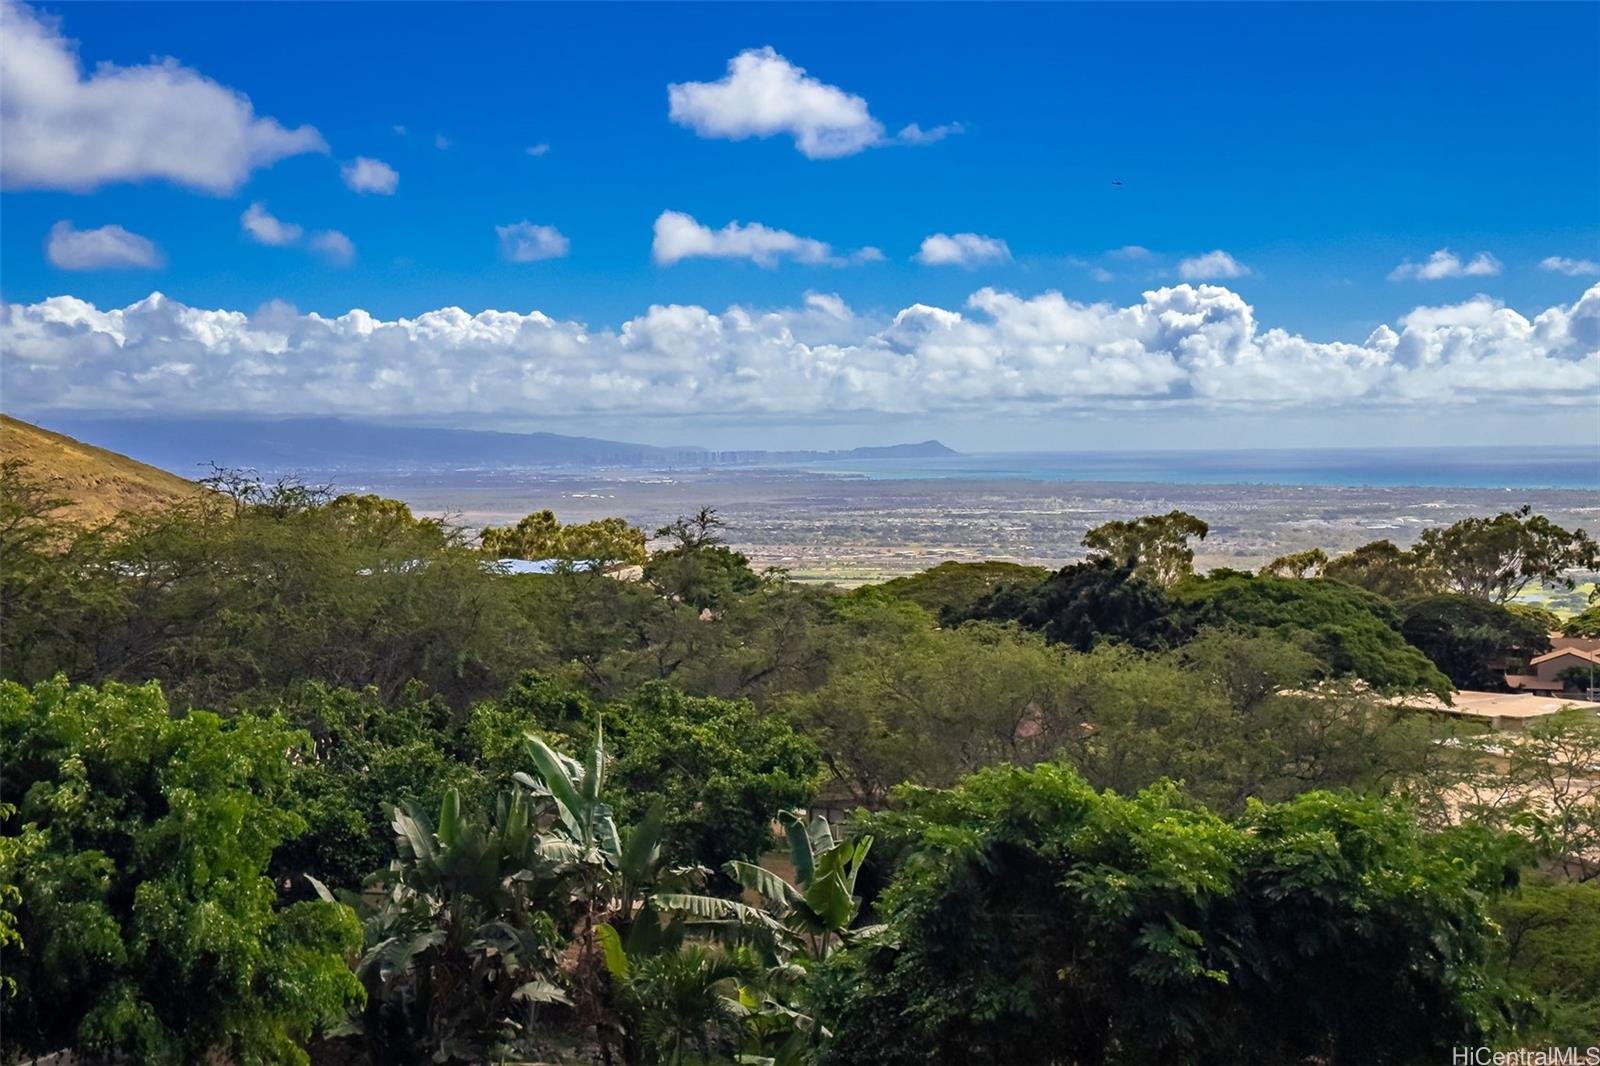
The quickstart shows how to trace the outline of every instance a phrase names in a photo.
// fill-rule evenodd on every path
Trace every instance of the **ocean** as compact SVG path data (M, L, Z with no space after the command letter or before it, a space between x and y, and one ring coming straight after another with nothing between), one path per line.
M1593 445L1492 447L1106 451L979 453L945 457L825 461L801 465L801 469L838 476L851 475L876 480L917 479L1035 480L1049 482L1143 482L1159 484L1282 485L1600 490L1600 444Z

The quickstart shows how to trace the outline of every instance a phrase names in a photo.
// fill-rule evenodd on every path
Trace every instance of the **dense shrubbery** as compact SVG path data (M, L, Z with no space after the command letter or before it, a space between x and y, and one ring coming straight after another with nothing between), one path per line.
M11 463L0 474L0 667L0 935L4 1053L118 1049L140 1061L295 1061L337 1046L345 1061L876 1062L950 1060L1081 1063L1230 1059L1252 1046L1264 1061L1415 1061L1450 1043L1592 1039L1593 981L1552 978L1552 967L1583 970L1596 949L1594 887L1515 878L1516 862L1537 852L1544 872L1580 879L1600 838L1600 805L1582 770L1600 757L1600 725L1582 715L1538 725L1513 750L1375 697L1483 680L1478 657L1534 651L1548 621L1492 604L1527 574L1539 579L1586 543L1521 515L1438 538L1424 551L1280 560L1267 575L1190 573L1199 522L1179 512L1092 530L1092 559L1054 573L1006 564L955 564L852 594L793 584L726 547L711 510L664 527L637 580L607 574L646 541L619 521L567 528L540 514L489 539L496 550L548 550L565 562L549 575L508 576L458 532L413 516L402 504L218 475L209 494L167 511L86 531L59 523L50 493ZM829 807L889 807L842 830L800 814L821 790Z
M7 952L5 974L16 986L0 999L6 1050L123 1049L142 1061L179 1063L202 1060L213 1052L241 1061L295 1061L302 1043L360 1001L360 991L345 962L361 945L353 914L340 905L310 901L282 907L266 869L275 849L304 830L290 793L291 758L305 753L309 739L273 717L242 716L229 722L202 711L173 717L156 684L70 689L59 680L28 688L0 682L0 760L6 768L0 798L11 812L5 831L21 843L1 872L16 891L15 925L21 944Z
M950 792L904 791L903 810L871 820L873 833L911 843L918 856L879 904L885 931L836 961L831 976L840 1023L830 1063L884 1064L941 1061L1025 1062L1048 1058L1049 1062L1235 1061L1246 1047L1254 1061L1415 1062L1445 1054L1452 1045L1482 1043L1506 1027L1505 1004L1486 976L1495 929L1480 904L1509 874L1502 855L1482 852L1480 838L1420 833L1407 811L1389 804L1310 791L1280 806L1253 804L1231 823L1185 802L1171 786L1152 787L1130 798L1098 792L1063 767L1041 766L1031 772L1007 766L981 771Z

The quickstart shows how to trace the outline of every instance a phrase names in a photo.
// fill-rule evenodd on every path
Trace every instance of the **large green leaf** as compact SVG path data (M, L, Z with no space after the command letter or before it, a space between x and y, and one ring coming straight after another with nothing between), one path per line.
M461 808L460 794L453 788L446 791L441 800L438 822L437 836L441 844L448 847L456 845L459 839Z
M628 958L619 934L615 928L608 923L600 923L595 930L596 937L600 944L608 971L620 981L627 981L629 973Z
M792 861L796 869L796 882L801 885L808 884L814 873L814 853L810 836L806 830L803 820L803 811L784 811L779 814L779 819L789 843Z
M589 815L592 827L593 840L603 854L614 864L620 865L621 847L618 830L609 804L595 802L590 804Z
M583 780L581 784L583 798L590 804L597 802L602 791L605 765L603 721L597 721L595 741L589 753Z
M664 911L679 911L700 922L727 923L756 928L775 933L785 932L780 923L764 910L735 901L709 896L693 894L668 893L651 896L652 904Z
M787 907L802 898L801 892L775 873L759 865L735 859L724 865L724 869L740 886L756 893L774 904Z
M831 824L823 814L817 814L811 819L807 831L814 854L824 852L834 847L836 842L832 832Z
M825 929L831 932L840 932L847 928L854 914L855 904L844 878L839 870L833 869L816 878L805 890L805 901L816 914Z
M559 814L563 822L578 841L586 845L591 841L581 816L584 805L563 757L552 749L539 737L529 734L526 743L526 750L540 776L542 782L556 802Z
M409 849L412 856L418 863L432 868L437 866L437 853L432 830L423 814L408 803L406 810L399 807L394 808L393 828Z
M664 799L658 796L651 803L641 818L632 828L621 852L619 865L623 875L636 884L645 881L659 860L666 811Z
M534 847L534 854L545 861L560 864L572 864L582 862L587 852L585 848L569 840L549 835L540 835Z
M563 990L551 982L543 980L535 980L523 984L512 993L512 998L520 1001L531 1002L571 1004L571 1000Z

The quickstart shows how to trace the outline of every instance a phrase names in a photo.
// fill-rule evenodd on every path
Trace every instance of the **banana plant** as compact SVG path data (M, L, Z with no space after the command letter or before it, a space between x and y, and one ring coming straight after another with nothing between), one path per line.
M611 963L630 954L652 968L669 966L659 960L682 945L682 920L662 913L653 902L652 892L664 888L686 888L710 872L698 867L665 868L663 850L666 816L663 801L653 802L636 825L619 830L610 806L603 798L608 763L602 726L598 728L593 746L582 763L553 749L539 736L528 734L525 747L534 771L515 774L514 779L529 794L548 801L554 814L549 832L537 834L536 852L577 881L576 901L581 907L577 936L582 957L593 962L582 967L574 989L579 1014L594 1026L597 1041L608 1050L613 1040L619 1041L627 1061L636 1061L642 1044L642 1016L625 974L620 975Z
M742 887L762 898L765 907L757 908L741 902L700 895L658 893L652 899L663 911L685 913L691 921L746 933L771 943L781 959L799 953L816 962L825 959L834 946L871 932L851 929L861 907L854 893L858 873L873 841L870 836L836 842L826 819L818 815L807 824L803 811L784 811L778 816L788 841L795 878L793 883L757 864L734 859L722 868Z
M779 814L795 872L793 883L760 865L733 860L723 868L736 882L762 900L762 906L704 895L657 893L652 901L664 914L682 915L690 927L709 928L722 939L746 944L734 950L758 955L763 963L736 983L734 998L749 1043L740 1061L769 1066L798 1066L818 1061L830 1034L805 1008L808 971L837 946L871 934L875 930L852 928L861 908L854 891L858 873L872 843L870 836L838 842L825 818L816 817L808 824L802 811ZM619 960L626 965L626 953L619 953Z
M539 851L532 815L524 796L512 791L499 797L492 819L463 810L459 794L451 789L442 800L436 822L412 803L394 809L397 856L388 869L368 880L369 895L349 897L363 915L367 946L356 971L368 991L368 1004L357 1025L380 1060L390 1045L427 1047L438 1061L482 1061L512 1015L521 1012L523 1030L533 1023L539 1004L568 1001L554 981L559 938L554 921L542 908L557 880ZM375 904L369 897L373 890L383 894ZM326 888L313 881L319 893L330 897Z
M583 763L553 749L541 738L530 733L526 737L525 749L537 773L517 772L513 779L535 795L550 798L557 816L561 835L546 842L550 855L576 862L608 861L614 866L620 859L622 848L611 808L601 798L605 780L606 760L603 725L599 725L591 751Z

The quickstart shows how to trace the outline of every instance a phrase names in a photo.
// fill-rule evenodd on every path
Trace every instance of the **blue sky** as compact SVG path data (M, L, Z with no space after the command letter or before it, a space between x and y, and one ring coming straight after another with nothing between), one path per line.
M13 310L70 295L107 312L159 291L187 308L252 313L274 300L331 318L357 307L384 322L444 308L533 312L611 332L658 304L803 310L808 293L839 297L856 324L805 336L808 361L819 344L890 346L893 316L918 304L992 322L967 301L980 290L1132 309L1149 289L1219 285L1249 306L1257 333L1276 328L1309 342L1359 345L1420 307L1466 306L1478 295L1528 321L1559 307L1581 324L1529 356L1554 361L1592 416L1600 363L1582 307L1600 240L1600 5L645 5L44 4L20 11L77 42L85 80L101 62L135 69L160 56L248 98L256 119L315 129L328 151L287 151L223 189L145 172L105 179L6 175L0 294ZM1064 395L1086 368L1076 364L1023 380L1045 357L1005 331L983 339L992 368L1024 375L985 407L981 395L941 399L929 386L960 354L894 367L927 397L904 404L905 384L840 400L839 383L790 410L736 390L696 392L710 407L734 399L719 437L792 439L811 425L844 421L836 437L944 426L968 437L993 419L1047 427L1065 444L1109 408L1227 438L1237 426L1256 444L1327 419L1326 404L1260 380L1219 385L1185 365L1181 339L1165 348L1183 374L1145 367L1090 411ZM761 48L843 98L860 98L884 142L832 158L808 158L791 131L734 139L716 132L725 112L669 117L668 85L724 80L735 55ZM226 410L181 388L104 386L120 368L88 344L67 369L25 354L27 335L13 331L6 367L14 408ZM750 222L831 246L808 261L652 256L653 228L664 211L682 212L711 231ZM437 406L375 397L372 416L565 428L561 394L528 385L525 406L472 403L488 380ZM579 421L681 440L691 406L618 399L663 385L650 378L577 403ZM46 254L52 228L69 219L75 232L115 225L144 240L141 267L85 267L105 258ZM1443 382L1362 380L1331 397L1367 412L1374 396L1436 388L1447 406L1490 406L1494 390L1464 371ZM1002 241L1007 252L969 265L930 265L914 257L935 233ZM560 231L565 255L513 262L495 229L523 222ZM1068 327L1050 341L1059 359L1111 359L1128 334ZM332 386L293 380L271 394L243 388L239 405L272 414L302 411ZM1498 409L1523 401L1540 408L1537 367L1518 364L1488 421L1505 440L1528 431ZM392 193L352 191L340 172L361 156L399 175ZM301 233L282 247L253 240L240 217L253 204ZM328 413L357 414L373 378L356 374ZM736 371L746 349L732 341L700 364ZM345 257L312 249L322 232L343 233L355 250ZM1338 419L1285 443L1337 443ZM1402 343L1394 374L1434 359ZM1489 328L1479 306L1439 328ZM924 131L957 126L932 144L899 135L911 123ZM1505 357L1503 340L1486 337L1474 359ZM1448 250L1435 271L1394 272ZM880 249L882 261L854 261L860 248ZM1133 245L1148 256L1108 255Z

